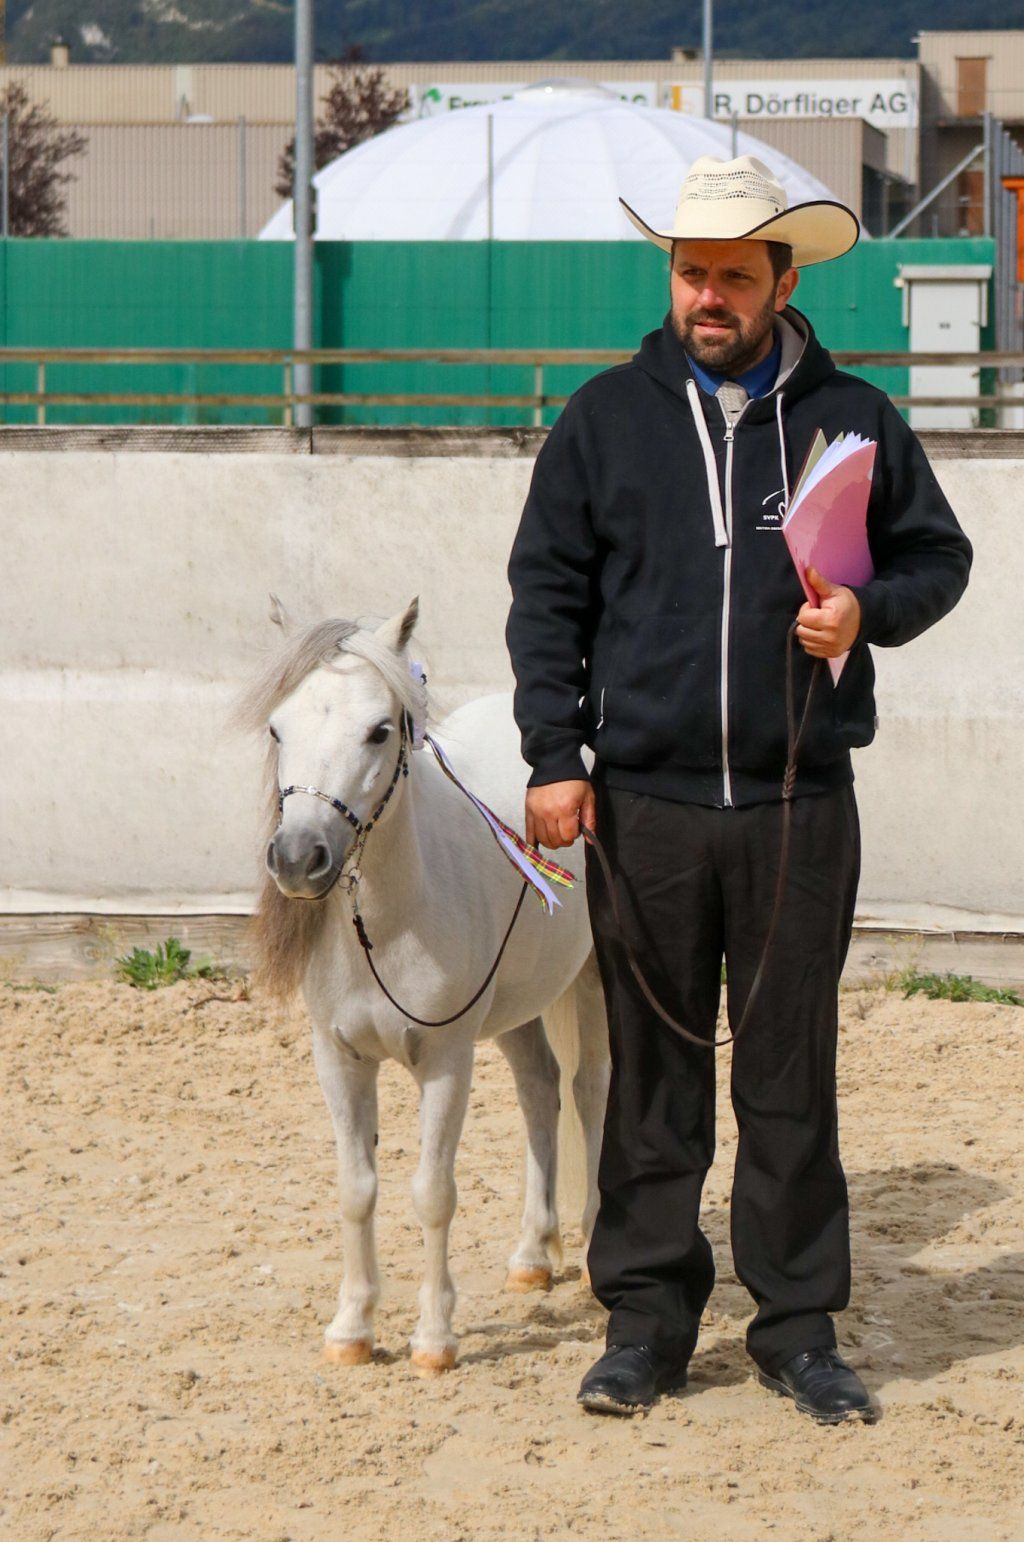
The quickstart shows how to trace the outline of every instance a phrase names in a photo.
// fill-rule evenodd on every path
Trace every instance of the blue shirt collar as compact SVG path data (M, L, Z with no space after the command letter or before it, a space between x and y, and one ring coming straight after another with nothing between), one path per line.
M775 329L773 348L764 359L739 376L733 377L710 371L701 366L687 352L687 358L694 376L702 390L709 395L714 395L724 380L732 378L747 391L748 398L762 397L771 391L775 383L781 359L781 342L779 331Z

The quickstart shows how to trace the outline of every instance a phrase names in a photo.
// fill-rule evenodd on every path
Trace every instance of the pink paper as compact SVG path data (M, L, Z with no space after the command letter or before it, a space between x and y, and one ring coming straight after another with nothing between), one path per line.
M812 566L833 584L851 586L867 583L875 574L868 541L866 520L876 446L873 441L863 444L841 459L798 499L783 525L783 532L808 601L817 608L822 600L806 579L806 569ZM828 661L834 682L839 678L847 655Z

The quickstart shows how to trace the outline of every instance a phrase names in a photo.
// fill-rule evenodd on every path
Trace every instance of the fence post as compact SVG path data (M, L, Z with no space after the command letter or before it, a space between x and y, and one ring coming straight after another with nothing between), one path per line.
M533 410L533 426L538 427L542 426L543 420L543 363L537 362L534 367L534 395L536 399Z
M247 239L247 148L246 139L247 123L243 115L238 118L238 201L239 239L243 240Z
M4 113L2 119L2 130L0 130L0 144L2 144L2 174L0 174L0 230L5 241L10 235L10 114Z
M36 389L38 398L36 409L36 425L45 425L46 419L46 408L44 399L46 388L46 367L44 362L40 361L37 365L36 376Z
M293 427L294 419L292 398L293 388L293 377L292 366L290 362L284 365L284 373L283 386L285 401L283 419L284 427Z

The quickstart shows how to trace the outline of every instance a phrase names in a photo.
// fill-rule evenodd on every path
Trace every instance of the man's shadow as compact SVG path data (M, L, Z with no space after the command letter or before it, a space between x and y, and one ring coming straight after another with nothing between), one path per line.
M893 1379L927 1380L965 1359L1002 1352L1024 1342L1024 1253L1003 1253L991 1263L967 1271L917 1260L927 1245L940 1241L962 1222L1006 1198L1008 1191L997 1181L949 1163L922 1163L849 1173L853 1267L851 1306L836 1318L839 1345L876 1391ZM606 1313L583 1287L572 1299L542 1297L529 1310L525 1334L500 1318L465 1327L490 1342L463 1356L464 1362L496 1360L553 1349L566 1338L593 1342L596 1350L603 1344ZM751 1298L732 1272L728 1204L705 1206L700 1221L713 1246L719 1275L709 1306L712 1315L745 1325L755 1310ZM690 1390L747 1382L752 1372L742 1327L728 1338L705 1348L699 1343L690 1368ZM980 1246L972 1237L962 1244L964 1251ZM566 1282L580 1273L572 1267L562 1277Z
M961 1222L1007 1197L1007 1189L991 1178L942 1162L848 1173L853 1264L851 1306L836 1318L839 1346L876 1389L895 1379L927 1380L966 1358L1002 1352L1024 1342L1024 1253L1008 1252L978 1268L964 1270L917 1260L927 1245L943 1240ZM719 1274L709 1310L745 1322L753 1313L754 1303L732 1273L728 1206L714 1206L701 1221L713 1245ZM752 1367L741 1335L697 1352L691 1365L691 1386L734 1384L749 1379ZM964 1252L980 1246L972 1237L960 1245Z

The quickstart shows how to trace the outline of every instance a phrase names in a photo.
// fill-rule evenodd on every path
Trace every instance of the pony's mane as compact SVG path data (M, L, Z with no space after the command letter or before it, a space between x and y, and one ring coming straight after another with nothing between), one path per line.
M432 718L423 689L411 674L404 651L396 652L373 631L362 627L355 620L329 619L311 625L299 631L249 688L243 697L237 716L240 726L256 731L262 730L273 713L315 668L335 664L339 652L362 656L376 666L402 705L412 713Z
M351 620L327 619L300 630L245 692L235 716L239 726L260 732L274 711L316 667L331 667L342 653L363 657L376 667L403 707L429 725L434 719L427 690L411 675L404 647L397 651L375 633ZM252 926L256 983L274 997L286 998L299 987L311 952L321 933L327 911L325 903L288 899L265 870ZM269 744L265 764L266 805L260 852L264 851L279 821L276 747Z

